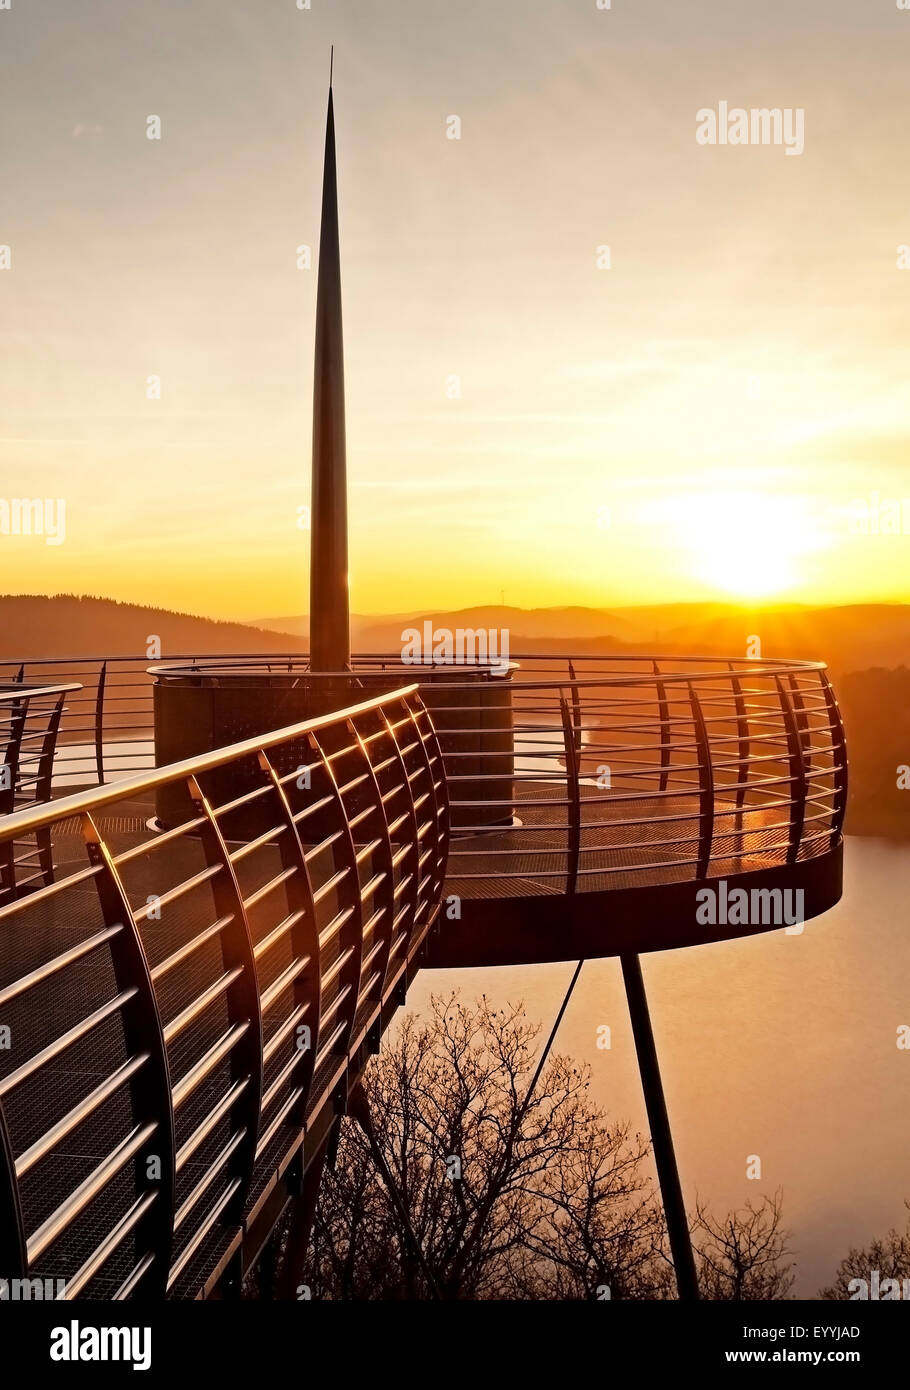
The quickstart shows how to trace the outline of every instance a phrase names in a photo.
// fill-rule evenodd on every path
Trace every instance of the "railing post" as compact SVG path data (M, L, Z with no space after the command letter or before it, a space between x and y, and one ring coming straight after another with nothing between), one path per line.
M671 758L671 742L672 738L669 701L667 695L665 682L659 678L661 674L656 658L652 663L658 702L661 744L660 749L660 773L658 790L663 793L668 787Z
M832 820L830 848L835 848L842 834L847 804L848 786L848 760L844 727L839 705L827 674L824 670L821 677L829 720L832 746L831 750L834 763L834 802L832 808Z
M350 886L348 893L338 892L339 903L351 909L349 917L342 927L339 936L339 951L348 955L338 977L338 991L348 990L350 1003L344 1010L344 1026L332 1051L336 1055L349 1055L359 1002L364 946L363 919L363 906L356 850L345 806L334 771L319 740L311 731L307 736L308 745L319 760L332 798L339 813L342 832L340 842L341 856L347 869L346 879Z
M571 896L576 892L580 855L581 829L581 806L578 762L569 707L564 692L560 692L560 709L562 718L567 778L568 821L567 870L566 893Z
M99 674L96 696L95 719L95 729L94 733L97 777L99 786L105 783L104 767L103 730L104 710L104 697L105 693L107 664L106 659L102 664Z
M304 850L291 807L277 772L266 751L262 750L259 755L260 766L272 784L287 831L278 838L283 869L297 869L285 883L290 909L301 915L291 930L292 947L297 958L309 957L309 966L295 978L293 986L294 1003L300 1011L301 1021L305 1013L310 1029L310 1048L301 1053L299 1074L302 1093L300 1103L294 1108L293 1115L302 1127L305 1123L320 1036L321 980L319 937L312 883Z
M406 964L411 932L416 919L420 901L419 888L420 851L418 833L418 823L406 765L394 729L383 708L379 712L396 753L399 766L410 842L404 860L404 875L410 874L409 906L404 907L405 923L403 929L405 936L403 958ZM419 737L419 732L414 725L408 723L415 735ZM394 939L395 920L393 917L393 945Z
M792 864L797 861L804 823L808 788L803 749L799 728L789 696L779 675L775 679L787 736L790 776L789 823L787 863Z
M170 1074L161 1018L145 952L128 899L115 865L90 813L83 814L83 834L90 863L102 871L94 877L105 926L123 926L109 944L118 991L130 990L134 993L121 1012L127 1050L132 1058L144 1054L149 1058L130 1081L133 1108L138 1124L154 1123L155 1131L135 1160L136 1187L154 1192L155 1199L136 1227L137 1247L144 1240L153 1259L135 1283L135 1293L154 1298L164 1298L168 1284L175 1212L176 1176L175 1131ZM158 1180L148 1178L155 1159L161 1167Z
M195 816L205 817L199 833L207 865L221 869L210 882L217 916L229 916L232 920L219 935L225 971L240 967L238 976L228 988L225 995L230 1022L247 1024L245 1031L230 1051L232 1079L249 1081L233 1108L232 1121L236 1129L244 1129L244 1137L231 1156L229 1170L240 1182L225 1209L225 1220L230 1224L239 1223L252 1180L259 1134L263 1085L263 1053L261 1005L253 941L247 911L227 846L213 809L194 775L187 778L187 787Z
M37 802L49 801L52 795L54 763L59 730L64 707L65 696L61 694L56 702L43 740L39 757L35 789L35 798ZM35 831L39 863L45 885L54 883L54 864L51 832L48 826Z
M29 709L29 695L24 695L10 703L9 728L9 736L4 755L4 761L9 773L9 786L0 790L0 813L5 814L11 813L15 807L16 786L19 774L19 766L22 742Z
M0 789L0 815L14 813L22 741L26 725L29 705L29 696L25 695L13 701L10 707L10 732L4 756L4 764L7 770L9 782L8 787ZM6 840L0 847L0 899L6 896L12 899L17 895L16 862L15 840Z
M429 781L429 791L433 814L436 848L432 886L434 892L440 891L446 876L450 829L450 810L447 783L443 757L437 734L428 710L419 697L405 697L403 702L420 746L420 752L425 764ZM424 717L429 727L429 733L423 734L418 723L418 717ZM438 763L439 779L434 776L433 761ZM416 712L411 698L416 699L417 707ZM440 787L439 794L436 788L437 779Z
M27 1240L13 1148L1 1100L0 1101L0 1280L25 1276L28 1269Z
M580 697L574 664L570 658L567 663L571 683L570 690L572 702L573 723L575 734L574 740L576 755L580 755L583 741L581 723L582 717Z
M795 710L795 716L802 748L804 765L807 772L811 770L811 760L812 750L811 731L801 691L797 680L794 674L790 673L788 678L791 700Z
M745 801L750 751L749 722L741 681L731 661L729 667L736 711L738 744L737 788L735 802L738 810L742 809Z
M715 803L715 794L710 742L700 700L691 681L688 685L699 767L699 833L696 872L696 880L703 880L707 875L710 864L713 842Z
M366 743L351 719L346 722L349 732L359 748L364 761L373 795L373 815L366 819L375 821L375 837L381 841L375 852L378 872L384 874L384 892L374 895L374 916L379 913L374 931L376 944L364 958L365 964L375 968L371 977L379 982L366 996L381 1002L389 959L396 903L394 878L393 857L388 821L379 784ZM370 979L361 980L361 988L370 983Z

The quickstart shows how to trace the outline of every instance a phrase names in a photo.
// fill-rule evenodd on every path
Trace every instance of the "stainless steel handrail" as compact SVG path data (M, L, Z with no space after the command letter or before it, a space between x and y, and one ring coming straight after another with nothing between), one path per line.
M183 777L196 776L242 757L254 754L336 723L379 708L389 699L403 699L416 693L417 684L404 686L389 695L381 695L332 713L304 721L185 760L123 778L114 783L58 798L48 804L28 809L0 820L0 842L68 818L75 814L89 813L116 802L151 791Z
M0 907L0 1010L16 1046L0 1050L0 1278L56 1277L65 1280L64 1297L196 1296L243 1246L245 1224L299 1158L305 1134L327 1137L333 1117L417 969L439 911L448 847L448 806L439 743L413 684L312 719L7 817L0 821L0 842L52 828L70 838L62 878ZM157 834L143 820L151 793L185 787L187 818ZM101 816L120 802L130 816ZM80 828L87 858L73 854Z
M30 685L23 682L12 682L7 685L0 683L0 703L14 703L27 697L31 699L77 691L83 688L82 683L58 683L40 686Z

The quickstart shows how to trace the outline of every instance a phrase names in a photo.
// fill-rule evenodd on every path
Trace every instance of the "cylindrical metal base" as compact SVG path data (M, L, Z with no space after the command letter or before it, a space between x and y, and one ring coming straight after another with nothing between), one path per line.
M437 733L447 775L454 783L458 803L451 810L452 830L467 826L494 827L511 824L514 765L514 746L511 673L488 666L458 667L391 664L359 667L352 673L315 674L305 669L271 670L265 659L234 662L153 668L156 765L161 766L351 705L377 694L417 682ZM260 781L255 758L233 765L209 775L209 791L217 800L236 800ZM184 785L172 782L156 793L157 817L163 826L179 824L192 814ZM260 810L255 803L232 819L231 828L237 835L254 835ZM287 771L308 758L304 741L287 753Z

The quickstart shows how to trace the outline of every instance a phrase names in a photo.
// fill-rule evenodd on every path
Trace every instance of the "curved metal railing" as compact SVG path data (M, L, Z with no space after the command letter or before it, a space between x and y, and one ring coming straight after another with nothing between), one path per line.
M510 828L490 833L490 801L477 794L485 778L474 731L447 729L443 741L453 814L460 829L450 857L450 881L470 893L581 892L692 879L809 858L833 848L840 840L846 806L847 766L843 724L823 663L697 658L647 659L648 669L595 670L591 660L580 678L574 659L566 662L569 679L541 680L540 662L524 664L512 685L514 764ZM445 688L435 684L432 713L452 717L457 707L445 705ZM483 808L483 820L471 826L465 811ZM458 679L448 687L457 699Z
M439 724L456 833L449 872L465 895L593 891L651 881L664 882L735 870L747 862L786 863L823 853L841 838L847 793L847 759L842 720L823 662L698 656L513 654L510 746L515 756L507 790L502 790L502 741L489 735L479 744L474 721L459 730L461 679L452 669L450 706L445 705L445 668L403 665L399 654L375 653L355 656L352 673L378 669L404 680L433 675L432 717ZM51 669L84 682L83 713L63 723L58 782L119 776L124 766L153 760L151 675L147 659L136 657L10 664L12 674ZM318 681L303 656L295 654L170 657L160 665L214 676L244 670ZM498 805L502 823L498 838L490 829ZM92 747L79 743L89 729Z
M388 653L355 657L348 681L385 668L392 680L406 672L422 682L445 760L453 823L450 875L453 890L469 897L582 892L684 880L809 859L836 846L842 833L847 791L847 760L842 720L823 662L686 656L518 656L507 682L498 675L497 719L502 726L502 691L508 687L508 728L496 727L464 699L472 673L442 664L405 666ZM252 671L311 686L340 676L313 674L300 656L236 658L212 656L186 664L174 659L154 669L161 680L201 677L213 683Z
M20 679L0 688L0 816L10 815L18 809L48 800L51 796L54 763L60 723L66 711L66 699L82 689L78 683L27 685ZM30 889L39 880L47 884L53 881L53 860L50 834L47 828L38 828L32 835L0 842L0 904Z
M448 846L448 810L441 754L427 712L412 686L194 758L0 819L0 846L25 833L52 830L58 860L56 882L0 908L0 1028L10 1045L0 1049L0 1279L58 1279L62 1298L193 1295L239 1246L243 1229L325 1114L332 1114L402 996L439 910ZM186 819L151 833L151 794L180 785L186 792Z

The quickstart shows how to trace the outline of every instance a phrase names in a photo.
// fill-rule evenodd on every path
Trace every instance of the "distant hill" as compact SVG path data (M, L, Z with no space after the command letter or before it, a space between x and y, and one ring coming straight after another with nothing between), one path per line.
M145 653L150 636L160 637L162 653L195 655L219 652L254 653L306 650L306 642L298 636L267 631L237 623L221 622L166 610L118 602L109 599L70 595L0 595L0 658L69 657L103 655L133 655Z
M762 655L826 660L831 669L846 724L850 762L850 795L846 828L853 833L910 839L910 793L897 788L897 767L910 761L910 605L884 604L815 608L788 606L762 612L723 604L674 604L605 610L579 607L528 610L492 605L447 612L351 617L354 651L399 651L402 630L430 620L436 628L508 628L511 652L648 653L744 656L747 637L760 636ZM257 625L226 622L100 598L69 595L0 595L0 660L145 654L150 636L159 637L163 656L183 654L301 652L307 649L308 620L304 617L259 620Z
M352 643L355 651L399 651L402 630L431 621L436 628L507 628L511 652L649 653L745 656L747 638L759 636L763 656L787 656L826 660L835 676L850 671L910 664L910 604L869 604L814 609L792 605L762 611L729 604L688 604L603 608L574 607L528 609L488 604L459 610L378 615L351 615ZM306 616L260 619L254 624L226 622L101 598L70 595L0 595L0 657L143 654L150 634L159 635L163 654L181 653L306 651L309 625Z
M910 663L910 604L874 604L819 608L788 606L763 611L722 604L672 604L604 609L577 607L527 609L498 605L477 606L459 610L378 615L351 615L352 643L355 651L399 651L402 630L431 621L434 627L508 629L510 651L542 654L560 651L596 654L637 652L734 656L745 655L747 639L759 636L762 655L826 660L835 675L875 667L893 668ZM184 653L306 651L309 625L306 616L260 619L254 624L225 622L102 598L67 595L0 595L0 657L72 656L102 654L123 655L144 653L150 634L160 637L163 654Z
M648 610L627 609L614 611L577 606L531 609L500 605L481 605L458 610L431 613L423 611L376 615L351 614L352 643L363 650L395 649L401 645L401 631L408 626L421 626L425 619L431 619L436 626L471 628L475 627L508 629L511 634L520 634L525 642L551 639L564 640L567 635L578 639L602 641L612 639L633 642L641 639L649 627ZM256 624L261 628L291 632L306 636L310 627L307 615L257 619ZM694 605L701 615L710 605Z
M762 655L826 660L834 674L876 666L895 667L910 660L910 604L870 604L815 608L791 605L761 611L732 604L691 604L687 603L602 609L578 607L530 609L491 605L431 613L425 611L388 615L351 615L352 641L355 651L398 651L403 629L431 621L436 628L507 628L511 652L543 653L561 651L595 654L636 652L736 656L745 655L747 638L760 637ZM259 627L307 636L309 620L300 616L258 620Z

